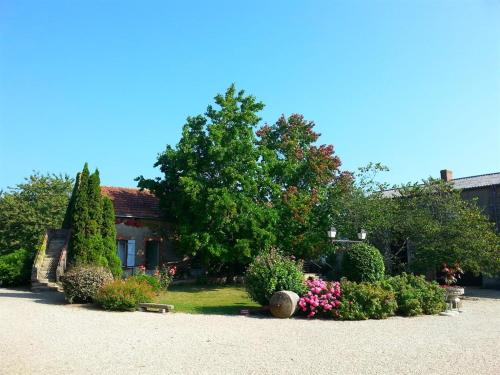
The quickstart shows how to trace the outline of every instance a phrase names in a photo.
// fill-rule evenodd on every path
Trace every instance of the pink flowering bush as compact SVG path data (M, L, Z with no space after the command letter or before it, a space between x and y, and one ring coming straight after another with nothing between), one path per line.
M306 314L308 318L312 318L318 316L337 318L339 317L338 309L340 305L341 288L339 282L329 282L319 279L309 279L307 282L308 292L299 299L299 309Z

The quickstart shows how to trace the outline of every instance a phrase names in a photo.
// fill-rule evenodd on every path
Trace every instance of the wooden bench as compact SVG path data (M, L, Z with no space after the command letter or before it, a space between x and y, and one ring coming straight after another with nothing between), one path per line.
M144 312L149 311L156 311L160 313L163 313L174 310L174 306L172 305L164 304L144 303L139 303L138 308L139 310Z

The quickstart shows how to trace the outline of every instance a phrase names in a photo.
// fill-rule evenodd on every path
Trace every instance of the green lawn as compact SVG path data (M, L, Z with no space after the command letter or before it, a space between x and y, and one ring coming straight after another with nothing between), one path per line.
M207 286L187 285L185 286L173 286L169 288L168 292L161 294L158 298L158 303L173 304L176 312L212 314L239 314L241 309L256 308L261 306L251 300L243 287L227 286Z

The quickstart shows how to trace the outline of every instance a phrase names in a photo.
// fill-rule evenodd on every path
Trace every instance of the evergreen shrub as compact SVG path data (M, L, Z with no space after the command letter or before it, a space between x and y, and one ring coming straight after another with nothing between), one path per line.
M341 304L339 310L341 320L346 320L384 319L395 314L397 305L394 293L390 290L384 288L380 285L376 283L361 283L351 282L343 279L341 283Z
M268 305L270 299L275 292L283 290L291 291L301 296L308 290L305 282L301 263L283 255L278 251L274 249L257 256L249 266L246 272L245 284L247 292L252 299L263 306Z
M383 279L385 271L384 261L382 255L378 249L366 243L356 243L343 254L342 265L342 275L350 281L361 282L376 282Z
M393 291L395 294L398 306L397 313L404 316L413 316L423 314L437 314L445 309L445 290L435 282L427 282L423 276L416 276L412 274L404 273L398 276L390 277L383 281L384 287Z
M0 255L0 285L5 286L14 286L25 285L29 283L31 275L32 263L33 260L31 255L26 249L20 249L6 254Z

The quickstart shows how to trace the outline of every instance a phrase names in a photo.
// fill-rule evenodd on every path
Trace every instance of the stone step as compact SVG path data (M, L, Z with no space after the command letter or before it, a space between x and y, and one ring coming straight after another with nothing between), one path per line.
M32 282L31 289L32 291L37 292L48 291L63 292L63 290L62 285L59 284L55 282L55 280L40 279L38 282Z

